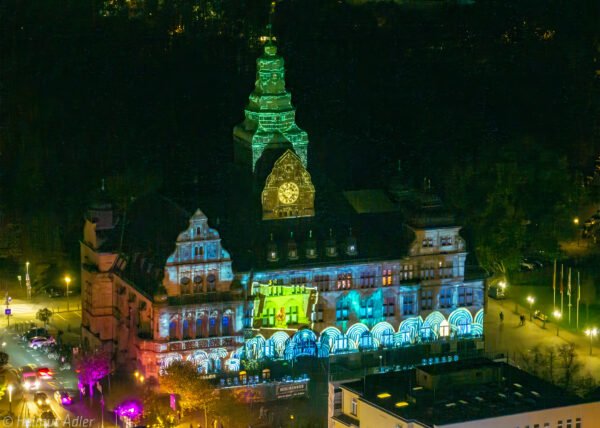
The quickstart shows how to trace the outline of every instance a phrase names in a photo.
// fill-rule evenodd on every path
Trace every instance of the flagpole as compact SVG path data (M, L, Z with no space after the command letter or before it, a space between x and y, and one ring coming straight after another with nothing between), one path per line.
M571 323L571 293L571 268L569 268L568 275L568 318L569 326Z
M561 271L560 284L561 304L561 311L560 309L561 314L564 313L564 281L563 283L564 275L564 266L565 265L561 264Z
M553 279L553 285L552 283L553 291L553 307L555 311L556 309L556 259L554 260Z
M577 280L578 284L578 291L577 304L576 327L578 330L579 326L579 313L580 295L581 295L580 291L580 273L578 270L578 276Z

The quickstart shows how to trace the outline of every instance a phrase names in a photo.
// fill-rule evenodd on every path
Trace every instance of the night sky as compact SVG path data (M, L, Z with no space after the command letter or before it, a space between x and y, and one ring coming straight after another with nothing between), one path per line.
M286 63L286 82L297 110L297 123L309 134L309 168L322 168L340 189L386 187L401 159L407 184L416 186L429 176L436 191L474 233L494 214L493 196L500 176L516 177L514 192L535 199L514 203L533 226L547 222L540 206L549 199L535 190L556 183L574 187L593 172L594 159L600 154L600 4L596 1L481 1L472 6L458 6L450 2L431 2L409 7L378 1L359 6L333 0L280 1L273 19L273 30ZM62 250L76 258L84 208L104 177L116 198L126 198L154 189L189 207L200 194L219 191L233 156L232 127L243 119L243 110L254 84L255 63L268 19L269 1L165 1L162 9L150 0L144 10L128 11L98 0L49 0L30 2L7 0L0 3L0 199L3 221L23 223L25 236L42 236L26 240L25 248L40 252ZM567 206L574 194L567 188L552 193L550 206Z

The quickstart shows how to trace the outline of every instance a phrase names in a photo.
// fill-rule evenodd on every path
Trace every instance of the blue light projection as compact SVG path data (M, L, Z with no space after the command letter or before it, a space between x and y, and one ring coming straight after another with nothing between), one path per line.
M301 356L309 356L326 358L332 355L384 348L398 348L438 339L445 339L446 334L451 339L481 337L483 333L483 324L484 312L482 308L473 317L467 308L459 308L452 312L447 320L441 312L431 312L423 322L421 315L404 319L396 332L390 323L384 321L378 323L371 328L361 322L350 325L345 334L336 327L327 327L318 334L309 329L301 329L290 337L285 331L276 331L268 338L258 335L245 341L244 345L229 353L223 348L216 348L207 353L201 350L195 351L186 358L197 365L201 371L218 370L222 364L227 371L239 371L241 360L257 361L265 358L291 360ZM173 352L165 356L160 363L162 370L173 362L182 360L181 354ZM451 332L440 334L440 326L446 325L448 329L448 322ZM425 364L434 364L435 360L426 360Z

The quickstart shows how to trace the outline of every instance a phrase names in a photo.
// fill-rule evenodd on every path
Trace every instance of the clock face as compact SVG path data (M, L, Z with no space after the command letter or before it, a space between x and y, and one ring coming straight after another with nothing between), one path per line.
M294 203L298 199L299 193L299 188L295 183L291 182L286 182L281 185L278 189L278 198L281 203L286 204L290 204Z

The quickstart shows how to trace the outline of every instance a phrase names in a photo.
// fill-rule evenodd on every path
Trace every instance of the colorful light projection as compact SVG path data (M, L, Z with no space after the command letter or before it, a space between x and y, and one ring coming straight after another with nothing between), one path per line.
M283 57L277 55L277 47L271 43L266 43L264 53L257 61L257 68L255 88L249 97L249 103L245 111L246 121L241 127L251 132L252 162L253 171L257 161L267 146L274 143L279 143L282 137L291 144L305 167L307 166L307 155L308 137L306 132L298 127L295 122L295 109L291 102L291 95L285 90L285 70Z
M312 326L311 315L313 309L312 307L317 298L317 291L316 287L297 286L275 286L267 284L262 284L254 283L252 289L252 294L255 298L254 306L255 310L254 317L254 323L255 327L282 329L297 329L301 326Z
M218 348L208 352L196 350L186 358L197 365L200 371L207 372L224 370L234 372L239 371L241 360L255 361L267 359L290 360L303 356L326 358L331 355L372 350L383 348L398 348L448 338L453 339L482 337L484 310L479 310L474 318L466 308L459 308L452 312L447 320L441 312L433 312L424 320L420 316L408 318L401 322L397 330L388 322L380 322L370 328L363 323L356 323L350 326L345 333L332 326L326 328L318 334L308 329L302 329L291 335L284 331L277 331L267 338L259 334L251 339L247 339L242 347L228 353L224 348ZM171 353L164 357L160 363L163 370L174 361L178 361L184 358L178 353Z

